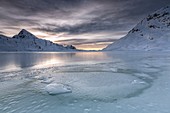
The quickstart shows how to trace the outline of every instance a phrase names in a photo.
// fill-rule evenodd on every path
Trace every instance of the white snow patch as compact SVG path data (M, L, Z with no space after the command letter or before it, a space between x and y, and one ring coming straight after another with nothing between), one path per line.
M45 89L50 95L54 95L67 93L71 93L72 92L71 88L67 85L54 83L50 83L52 84L48 84L45 88Z

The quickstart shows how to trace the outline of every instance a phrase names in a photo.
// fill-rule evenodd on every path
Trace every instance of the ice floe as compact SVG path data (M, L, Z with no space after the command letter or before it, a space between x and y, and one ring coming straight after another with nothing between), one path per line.
M70 86L62 84L52 83L50 84L48 84L45 88L45 90L49 93L47 94L54 95L67 93L71 93L72 91Z

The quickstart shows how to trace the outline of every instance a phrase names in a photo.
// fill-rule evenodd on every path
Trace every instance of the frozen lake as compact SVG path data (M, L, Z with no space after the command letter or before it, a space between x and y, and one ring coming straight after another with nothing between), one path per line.
M170 53L150 52L149 53L143 52L79 52L75 53L0 53L0 113L170 113Z

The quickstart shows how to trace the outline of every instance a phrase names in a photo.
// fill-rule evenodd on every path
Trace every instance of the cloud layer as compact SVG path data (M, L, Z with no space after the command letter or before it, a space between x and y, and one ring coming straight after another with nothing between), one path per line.
M8 35L12 35L16 34L19 30L24 28L29 30L34 33L43 38L49 39L57 42L70 44L79 45L83 48L83 44L87 44L88 42L92 43L97 46L102 40L104 46L101 47L106 46L109 42L122 37L136 24L143 18L150 13L160 8L170 4L170 0L0 0L0 17L1 31L0 33ZM47 34L43 36L44 32Z

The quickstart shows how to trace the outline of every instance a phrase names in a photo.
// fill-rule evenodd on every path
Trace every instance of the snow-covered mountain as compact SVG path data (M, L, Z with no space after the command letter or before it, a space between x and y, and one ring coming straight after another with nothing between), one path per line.
M145 18L139 23L124 37L107 46L107 47L102 50L104 50L108 51L113 50L143 50L147 51L154 50L169 50L170 52L170 6L168 6L163 8L162 8L153 13L149 15Z
M13 36L12 38L1 35L0 36L0 51L76 51L76 48L74 46L70 45L65 47L65 46L53 43L53 42L41 39L38 38L29 32L24 29L20 31L18 35Z

